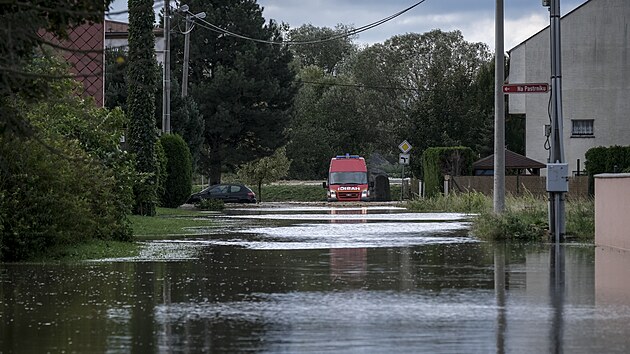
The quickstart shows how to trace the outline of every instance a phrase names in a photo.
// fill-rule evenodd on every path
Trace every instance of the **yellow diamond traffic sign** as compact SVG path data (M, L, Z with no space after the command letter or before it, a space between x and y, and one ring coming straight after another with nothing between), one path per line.
M399 145L399 149L404 153L405 153L409 152L412 148L411 144L406 140L405 140Z

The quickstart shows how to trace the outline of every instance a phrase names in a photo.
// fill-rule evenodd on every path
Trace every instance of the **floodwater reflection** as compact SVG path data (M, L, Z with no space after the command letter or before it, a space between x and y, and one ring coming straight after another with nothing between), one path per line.
M259 209L256 218L246 218L246 210L228 216L234 223L219 233L151 243L155 255L161 247L176 256L68 264L0 264L0 352L290 352L345 352L380 353L389 351L442 353L495 352L629 352L630 292L626 280L629 255L619 251L583 245L565 244L558 253L553 245L489 244L467 236L465 218L455 217L411 215L401 210L371 210L354 216L362 222L345 223L352 214L339 213L344 222L307 219L306 214L336 215L327 210L307 211L273 210L267 220Z

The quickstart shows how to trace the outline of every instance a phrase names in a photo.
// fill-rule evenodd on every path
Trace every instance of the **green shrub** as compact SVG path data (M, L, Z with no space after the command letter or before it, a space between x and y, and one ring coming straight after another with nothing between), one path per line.
M594 175L604 173L622 172L630 169L630 146L621 146L601 147L602 146L589 149L585 154L586 161L585 163L585 167L589 175L589 192L592 196L594 193Z
M202 199L202 200L194 204L197 209L203 210L216 211L220 211L224 209L225 207L224 203L222 200L212 199Z
M460 193L447 196L439 196L411 201L407 204L409 209L420 212L461 212L479 214L473 219L472 233L480 238L490 240L517 240L522 241L543 240L547 237L548 229L548 206L546 198L531 195L521 196L507 196L506 201L506 211L498 216L493 211L492 197L477 193ZM592 199L577 199L566 202L566 234L584 241L592 241L594 236L594 203Z
M443 176L448 174L452 176L467 175L472 174L473 152L471 148L461 147L439 147L429 148L425 150L422 156L422 166L424 179L426 190L426 196L431 197L441 192L443 183Z
M501 214L495 214L493 210L491 197L487 197L489 201L488 207L480 213L474 221L472 229L473 234L483 239L496 240L514 240L523 241L542 240L547 237L548 222L547 211L547 202L545 198L541 197L537 197L530 195L515 197L510 195L506 199L506 210Z
M157 159L157 183L156 192L158 200L162 201L166 188L167 178L168 174L167 167L167 158L161 139L157 139L155 146L155 150Z
M151 216L155 216L156 212L157 196L156 192L157 188L156 186L157 180L154 173L142 172L138 171L135 177L133 189L134 195L134 202L133 213L137 215Z
M0 177L0 185L3 192L0 202L0 216L3 231L0 235L0 259L15 261L33 257L56 245L76 245L92 239L113 240L131 240L131 230L127 217L132 199L131 186L133 172L132 161L96 160L81 149L77 141L46 139L47 146L38 141L27 139L0 139L0 156L6 159ZM54 146L54 153L49 148Z
M191 157L188 146L181 136L174 134L170 134L161 136L160 141L165 153L167 162L166 165L166 179L164 187L164 192L161 198L161 205L165 207L175 208L183 204L190 197L192 189L192 168Z
M507 210L502 214L496 214L490 211L483 212L475 219L472 230L473 234L483 239L496 240L516 240L523 241L544 240L547 235L547 217L546 210L535 208L520 211L512 210Z
M587 199L569 200L566 205L566 234L578 238L578 239L588 241L593 240L595 231L594 214L594 199L591 198Z
M18 96L10 102L14 109L23 113L35 132L35 137L15 137L8 133L0 137L0 222L0 260L15 261L37 256L50 247L81 244L92 239L129 241L132 237L132 231L127 217L133 200L134 163L130 156L120 149L120 139L127 122L122 110L109 111L97 108L92 101L79 98L83 87L73 79L56 80L48 95L36 102L22 102ZM53 73L60 76L65 75L65 68L53 59L42 57L33 60L28 70L41 74Z

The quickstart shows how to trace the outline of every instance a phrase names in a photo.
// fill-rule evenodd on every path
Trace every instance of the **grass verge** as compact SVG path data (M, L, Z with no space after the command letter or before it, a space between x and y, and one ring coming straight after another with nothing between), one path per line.
M71 246L57 246L50 249L44 254L33 260L46 262L55 261L67 262L96 259L131 257L139 255L139 245L133 242L110 241L98 240L94 239L82 244Z
M506 197L506 211L501 214L494 214L492 207L492 198L479 193L463 193L417 200L408 203L408 208L415 211L461 212L478 214L473 220L472 233L483 239L494 240L519 240L523 241L544 240L548 239L548 207L546 198L529 195L516 197L512 196ZM566 207L566 235L582 241L592 241L594 237L594 201L590 199L567 200Z
M132 224L134 236L139 237L153 236L180 235L190 234L192 232L187 228L204 227L210 228L217 226L214 222L207 218L207 214L195 209L181 209L157 208L156 216L152 217L146 216L131 215L129 218Z
M157 216L151 217L133 215L129 216L135 236L140 237L190 234L189 227L215 227L214 222L203 218L207 215L195 209L181 209L157 208ZM140 247L136 242L108 241L93 239L81 244L73 245L57 246L47 250L45 254L39 255L29 261L44 262L67 262L96 259L132 257L139 255Z

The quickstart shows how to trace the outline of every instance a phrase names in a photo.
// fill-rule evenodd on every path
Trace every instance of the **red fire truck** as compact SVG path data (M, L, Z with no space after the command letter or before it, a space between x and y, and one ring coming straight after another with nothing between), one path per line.
M328 178L328 182L323 182L323 187L327 189L327 199L329 202L336 201L370 201L370 196L367 167L364 158L357 155L346 154L337 156L331 159Z

